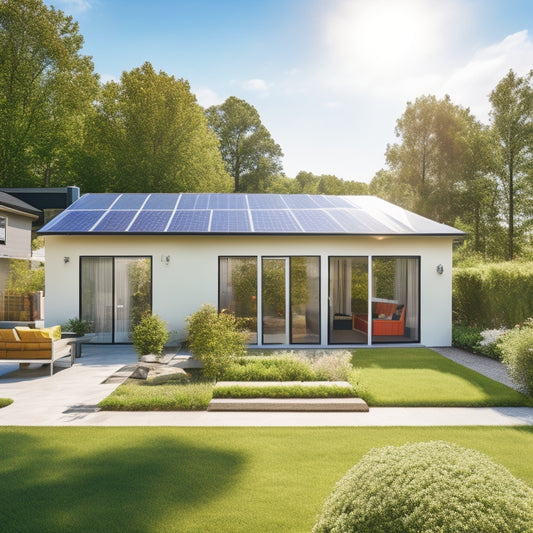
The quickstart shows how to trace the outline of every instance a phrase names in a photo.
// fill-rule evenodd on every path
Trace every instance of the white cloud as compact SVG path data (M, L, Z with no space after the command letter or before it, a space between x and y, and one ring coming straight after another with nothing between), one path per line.
M471 60L465 65L457 69L443 85L442 93L448 93L455 103L468 107L481 121L487 121L490 105L488 97L499 81L512 69L519 75L525 75L533 65L533 43L526 30L508 36L500 42L482 49L475 53Z
M198 103L202 106L206 108L215 105L219 105L223 103L223 99L218 96L216 92L206 87L201 86L203 87L193 88L192 92L196 95Z
M253 78L245 81L242 84L242 88L248 91L262 93L267 93L271 84L268 84L265 80L257 78Z

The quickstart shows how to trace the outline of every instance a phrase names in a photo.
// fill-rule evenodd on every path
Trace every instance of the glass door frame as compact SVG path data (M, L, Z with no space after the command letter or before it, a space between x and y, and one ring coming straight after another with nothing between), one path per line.
M115 259L149 259L150 263L150 308L153 313L153 257L148 255L85 255L79 257L79 313L78 317L82 317L82 301L83 297L82 292L82 263L83 259L100 258L108 258L112 260L112 273L111 271L112 288L111 292L112 298L112 311L111 342L102 342L96 344L118 344L131 345L131 342L116 342L116 294L117 290L116 285L116 276Z
M290 289L290 256L261 256L260 266L258 260L258 266L261 271L258 277L258 292L261 296L260 301L260 306L258 306L258 316L261 320L258 320L258 327L260 321L261 329L261 345L265 346L276 345L290 345L291 327ZM263 307L264 309L263 295L264 263L269 260L283 260L285 265L284 277L285 281L285 338L283 342L265 342L264 323Z

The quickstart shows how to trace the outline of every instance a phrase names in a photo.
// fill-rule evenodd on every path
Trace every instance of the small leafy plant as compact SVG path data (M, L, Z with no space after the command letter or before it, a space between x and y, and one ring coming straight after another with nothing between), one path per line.
M168 333L165 322L157 315L146 313L142 318L138 325L133 329L133 344L139 356L139 358L144 355L153 354L159 357L162 356L163 348L168 339Z
M83 336L94 331L94 326L93 322L85 320L80 319L76 317L68 320L62 327L62 331L73 332L79 336Z
M502 360L507 367L513 380L522 385L529 394L533 396L533 325L530 318L524 325L518 326L508 332L500 338L499 344L502 355Z

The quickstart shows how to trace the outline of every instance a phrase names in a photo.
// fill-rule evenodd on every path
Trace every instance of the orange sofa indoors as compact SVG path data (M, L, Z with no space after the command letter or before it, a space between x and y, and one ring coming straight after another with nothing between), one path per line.
M391 318L374 318L372 322L372 334L376 336L403 336L405 324L405 306L402 306L401 314L399 320L394 320ZM383 315L386 317L391 317L399 305L395 303L378 302L376 305L376 313L378 316ZM353 329L368 333L368 314L353 314Z

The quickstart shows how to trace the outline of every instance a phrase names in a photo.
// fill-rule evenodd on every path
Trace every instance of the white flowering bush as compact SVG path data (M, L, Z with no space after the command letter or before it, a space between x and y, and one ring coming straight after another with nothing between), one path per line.
M496 344L502 335L504 335L509 330L502 328L498 329L489 329L481 331L482 340L479 342L480 346L488 346Z
M495 463L487 456L477 451L463 448L451 443L433 442L409 444L397 447L392 446L371 450L338 482L331 496L327 500L312 532L395 532L440 533L449 532L478 533L533 532L533 490L502 466Z
M352 376L354 369L351 363L352 354L346 350L337 350L335 351L306 351L296 352L295 355L298 359L309 362L312 370L318 380L331 381L349 381Z

